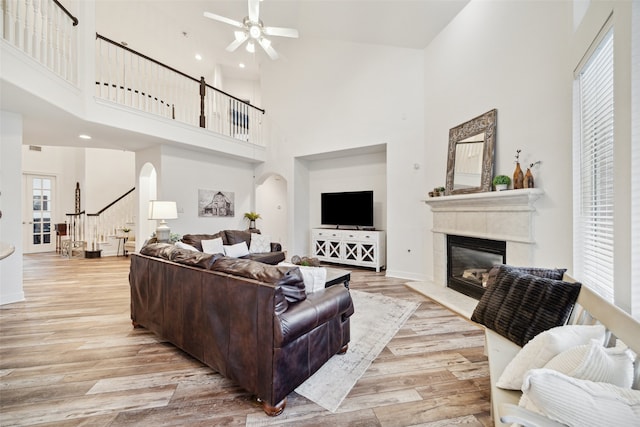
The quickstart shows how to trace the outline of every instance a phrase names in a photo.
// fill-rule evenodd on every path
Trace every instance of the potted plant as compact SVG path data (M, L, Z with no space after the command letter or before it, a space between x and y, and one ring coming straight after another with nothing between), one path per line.
M246 212L244 215L245 218L249 220L249 230L254 229L256 228L255 223L256 220L261 218L260 214L259 214L255 212Z
M495 187L495 190L498 191L506 190L511 182L511 178L505 175L498 175L493 178L493 183Z

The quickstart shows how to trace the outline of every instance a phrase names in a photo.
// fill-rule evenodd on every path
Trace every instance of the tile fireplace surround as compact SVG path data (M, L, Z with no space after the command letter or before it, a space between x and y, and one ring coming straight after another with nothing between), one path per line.
M446 287L446 273L447 260L446 242L448 234L506 241L506 264L522 266L532 265L535 240L534 229L535 211L534 204L544 193L543 189L529 189L508 190L497 192L487 192L429 198L425 203L430 206L433 214L433 252L434 274L433 283L421 284L416 283L415 289L448 306L447 298L454 298L462 306L450 307L461 314L468 316L477 302Z

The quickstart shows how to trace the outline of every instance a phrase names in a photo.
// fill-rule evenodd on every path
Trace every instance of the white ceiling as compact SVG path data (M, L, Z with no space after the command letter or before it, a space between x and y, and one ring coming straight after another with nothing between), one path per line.
M96 0L96 32L117 42L125 41L131 48L196 78L203 76L211 83L216 65L220 65L224 78L259 80L260 62L271 61L258 46L253 56L242 47L231 54L224 49L233 39L233 27L204 17L202 12L207 11L240 21L247 13L247 0ZM271 38L276 51L287 43L304 43L305 39L328 39L356 43L367 43L408 48L423 49L453 18L470 0L264 0L260 5L260 16L265 26L288 27L299 29L300 39ZM126 131L85 121L42 101L36 96L2 81L0 103L2 109L23 114L24 132L23 144L35 145L87 146L135 150L159 143L156 139L141 134L129 139ZM77 138L78 133L90 133L94 139L88 142ZM243 71L237 66L241 61L248 65ZM202 61L195 61L196 52L204 57ZM117 142L129 140L125 147ZM133 138L138 145L130 143Z
M239 21L248 14L247 0L96 0L96 32L117 42L125 41L129 47L195 77L213 78L215 64L221 65L223 76L258 80L260 62L270 60L257 45L255 55L244 51L244 45L231 54L224 49L233 39L234 27L204 17L202 12L207 11ZM266 26L287 27L299 29L300 40L277 37L270 38L275 49L286 44L302 42L306 39L326 39L420 49L425 48L429 43L470 0L265 0L260 3L260 17ZM204 56L202 61L195 61L196 52ZM243 71L237 66L241 61L248 66Z

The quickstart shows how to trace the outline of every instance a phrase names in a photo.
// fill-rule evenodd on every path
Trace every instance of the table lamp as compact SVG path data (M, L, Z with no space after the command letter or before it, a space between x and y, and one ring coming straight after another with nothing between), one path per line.
M159 201L155 200L150 202L149 211L149 219L154 220L161 220L156 229L156 237L158 242L169 242L170 238L170 229L165 220L178 218L176 202L172 201Z

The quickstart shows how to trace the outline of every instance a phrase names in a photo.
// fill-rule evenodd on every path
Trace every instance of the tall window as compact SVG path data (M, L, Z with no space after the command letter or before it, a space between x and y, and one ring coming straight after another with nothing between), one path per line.
M614 118L614 93L613 52L614 36L612 27L604 35L586 61L578 70L575 83L575 122L576 138L574 148L574 241L576 245L574 249L574 262L577 276L582 283L594 289L608 299L613 300L614 266Z

